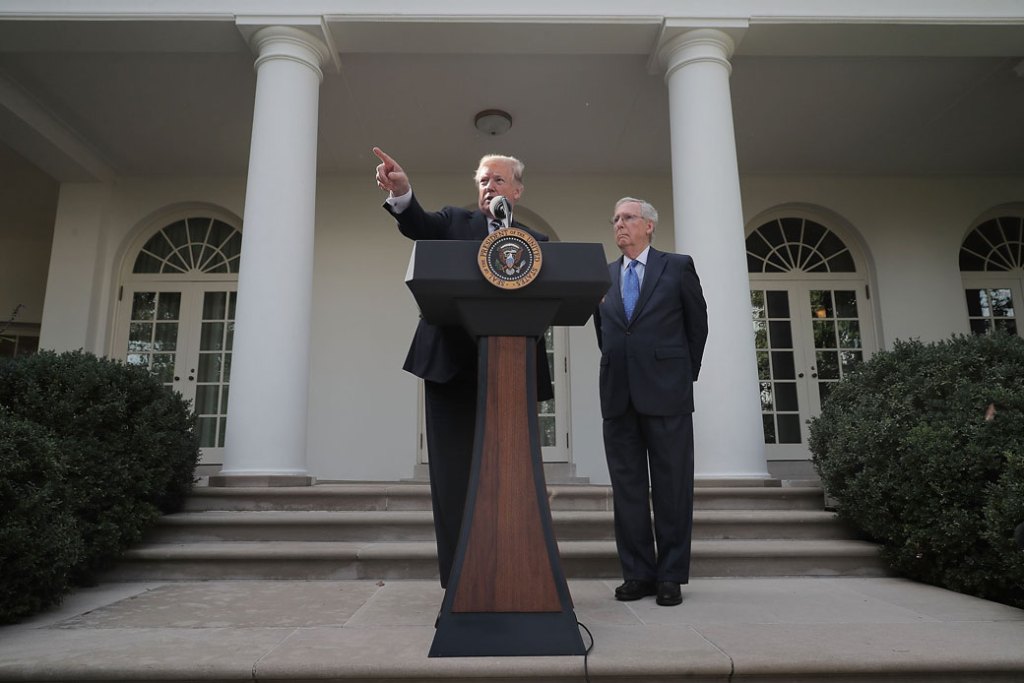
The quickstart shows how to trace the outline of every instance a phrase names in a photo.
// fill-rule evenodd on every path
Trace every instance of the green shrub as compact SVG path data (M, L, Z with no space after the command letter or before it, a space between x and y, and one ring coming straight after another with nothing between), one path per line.
M70 573L81 555L82 543L74 517L64 498L62 469L53 435L49 430L17 417L0 407L0 623L10 622L58 602L68 588Z
M61 353L45 352L0 363L0 403L13 415L29 420L52 433L63 475L64 497L82 535L83 551L71 578L78 585L90 582L95 573L111 565L124 549L137 542L161 513L178 509L192 485L199 452L193 417L185 400L159 383L145 370L80 352Z
M1024 452L1018 450L1014 452L1008 452L1006 466L999 480L992 489L991 504L986 507L986 539L997 551L1006 553L1007 581L1016 581L1015 587L1018 596L1024 593L1024 549L1015 546L1015 542L1001 535L1006 528L1015 529L1017 525L1024 523ZM1015 604L1024 607L1024 599L1018 599Z
M1024 607L1024 554L1013 545L1013 529L1024 517L1024 339L1004 334L957 337L939 343L897 342L891 351L878 353L834 387L819 417L811 421L810 449L826 490L837 502L838 515L883 545L883 554L894 570L911 578L966 593Z

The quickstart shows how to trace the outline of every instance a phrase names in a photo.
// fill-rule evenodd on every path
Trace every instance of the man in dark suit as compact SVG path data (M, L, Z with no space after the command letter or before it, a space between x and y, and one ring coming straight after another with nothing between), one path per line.
M616 243L624 256L609 264L612 285L594 317L601 352L600 392L605 450L612 485L616 541L624 582L614 591L617 600L629 601L655 594L658 605L679 605L682 601L680 585L688 582L693 509L693 382L697 379L708 331L706 304L692 258L686 255L658 251L650 246L658 218L656 210L646 201L628 197L617 201L612 222ZM654 512L654 528L652 532L649 490Z
M457 547L468 489L476 423L478 351L476 341L462 327L441 327L429 324L421 317L403 368L424 380L427 440L433 512L441 586L447 587ZM490 204L495 197L504 196L513 207L523 193L523 163L513 157L489 155L482 158L475 175L478 191L478 205L474 211L447 205L437 212L424 211L415 197L407 174L393 158L376 147L372 150L381 162L376 169L376 183L389 194L383 207L396 218L400 232L412 240L483 240L500 223L491 213ZM541 401L554 397L544 343L541 337L537 350L537 399ZM528 231L539 241L546 241L548 237L513 221L514 226Z

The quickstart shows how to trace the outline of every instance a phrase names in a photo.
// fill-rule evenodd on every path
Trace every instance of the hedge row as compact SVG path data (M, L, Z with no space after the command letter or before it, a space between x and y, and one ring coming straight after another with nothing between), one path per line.
M0 362L0 622L10 622L59 601L70 586L93 583L97 573L109 567L127 547L138 542L160 514L178 510L193 484L199 451L193 415L185 399L163 386L144 369L80 352L43 352Z
M1024 520L1024 339L1002 333L983 336L958 336L940 343L897 342L892 350L878 353L847 378L835 385L818 418L812 420L810 446L816 467L829 494L838 500L837 513L883 547L884 556L896 572L917 580L1024 608L1024 552L1014 543L1014 528Z

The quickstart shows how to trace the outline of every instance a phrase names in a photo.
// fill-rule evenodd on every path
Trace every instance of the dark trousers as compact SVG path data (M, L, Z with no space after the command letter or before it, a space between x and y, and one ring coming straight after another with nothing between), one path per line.
M447 383L424 381L427 441L429 454L429 471L441 587L446 588L452 570L465 508L472 462L476 418L477 384L475 373L463 372Z
M691 414L656 416L638 414L631 405L623 416L603 420L604 441L613 493L615 536L624 579L688 583L693 515L693 434ZM649 491L654 513L654 524L652 533Z

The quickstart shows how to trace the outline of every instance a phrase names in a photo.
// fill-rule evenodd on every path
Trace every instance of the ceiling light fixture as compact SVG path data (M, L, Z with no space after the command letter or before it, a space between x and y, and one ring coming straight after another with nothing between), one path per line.
M511 116L505 111L494 109L488 109L477 113L474 119L474 124L477 129L485 134L493 136L501 135L507 132L511 128L512 122Z

